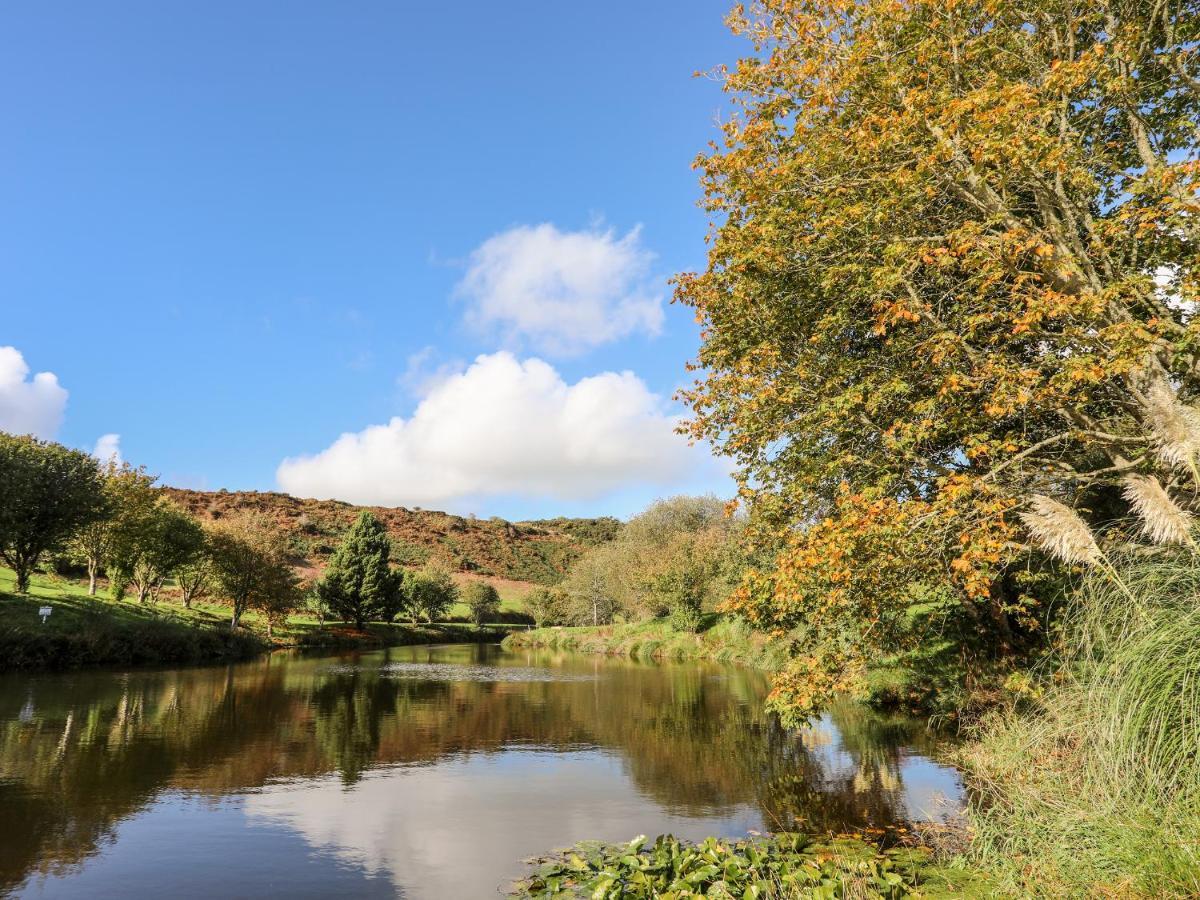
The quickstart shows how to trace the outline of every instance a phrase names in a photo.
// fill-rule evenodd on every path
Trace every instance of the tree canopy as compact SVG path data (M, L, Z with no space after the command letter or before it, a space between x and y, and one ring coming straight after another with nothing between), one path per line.
M689 428L738 462L741 500L752 509L752 541L771 561L750 571L731 606L769 628L799 631L799 654L774 695L781 708L809 712L835 689L860 685L865 658L898 642L914 584L950 584L962 612L1005 631L1028 625L1028 596L1007 577L1026 551L1016 512L1031 493L1049 494L1100 516L1113 513L1118 478L1133 471L1155 475L1172 490L1196 480L1200 414L1196 323L1200 90L1200 8L1197 4L1111 0L768 0L734 12L732 26L752 41L756 53L719 73L735 105L720 144L698 160L713 226L707 268L678 278L676 299L694 309L704 332Z
M82 527L100 518L104 513L99 462L86 453L29 436L16 436L0 432L0 557L15 571L17 592L27 593L30 573L45 553L60 547Z

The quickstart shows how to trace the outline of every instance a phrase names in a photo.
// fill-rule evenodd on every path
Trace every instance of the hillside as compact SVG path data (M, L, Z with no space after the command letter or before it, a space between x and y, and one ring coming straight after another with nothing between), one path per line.
M613 518L577 519L560 518L513 523L496 517L485 520L420 509L369 507L390 532L399 562L415 567L431 560L441 560L454 570L525 582L554 583L587 547L611 539L622 526ZM296 555L319 569L362 508L342 501L302 499L276 492L206 492L167 487L162 489L177 503L203 521L246 510L268 515L288 538Z

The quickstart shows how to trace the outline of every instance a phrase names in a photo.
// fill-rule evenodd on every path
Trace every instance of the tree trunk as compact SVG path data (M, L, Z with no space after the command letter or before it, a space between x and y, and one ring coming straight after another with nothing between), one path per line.
M230 626L231 631L235 631L238 629L240 622L240 618L243 611L242 606L235 600Z
M89 578L89 582L88 595L94 597L97 592L97 581L98 561L93 558L89 558L87 565L87 569Z
M30 566L26 565L20 565L15 568L16 580L16 591L20 594L28 594L30 577Z

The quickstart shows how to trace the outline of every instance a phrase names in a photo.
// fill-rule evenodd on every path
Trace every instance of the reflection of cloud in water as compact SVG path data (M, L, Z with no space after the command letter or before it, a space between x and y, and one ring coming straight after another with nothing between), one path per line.
M582 682L599 680L597 674L575 674L558 673L544 668L426 663L390 663L381 666L364 669L350 665L330 667L328 671L334 674L352 674L362 671L378 672L385 677L426 681L479 682L487 683L500 682L522 683L539 682Z
M595 751L564 755L522 750L443 761L435 765L379 770L349 788L337 777L269 785L244 800L249 818L285 825L302 835L309 844L373 875L388 872L407 898L469 898L494 896L523 873L522 859L587 839L628 840L640 831L652 835L668 831L693 840L709 834L743 835L747 829L764 827L759 813L748 806L726 811L717 819L671 814L638 793L616 756Z

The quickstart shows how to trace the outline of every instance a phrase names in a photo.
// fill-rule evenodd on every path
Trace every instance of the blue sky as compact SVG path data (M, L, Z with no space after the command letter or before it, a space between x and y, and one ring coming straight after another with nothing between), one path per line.
M0 14L0 206L0 348L0 424L91 449L102 435L118 434L121 454L174 484L212 489L289 489L297 494L515 516L633 512L652 497L683 490L730 491L722 469L668 436L678 409L669 402L698 340L689 312L669 305L668 275L703 265L705 222L691 160L712 138L724 102L717 83L691 74L734 59L748 49L723 26L724 0L680 2L461 4L456 10L396 2L9 4Z

